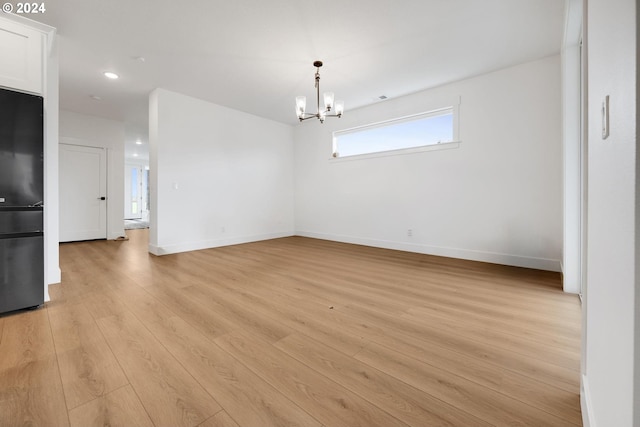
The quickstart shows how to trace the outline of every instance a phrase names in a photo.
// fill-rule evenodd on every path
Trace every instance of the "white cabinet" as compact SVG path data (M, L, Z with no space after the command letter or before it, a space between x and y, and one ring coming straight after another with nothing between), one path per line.
M4 19L0 21L0 86L39 94L43 94L43 60L44 34L39 31L9 20Z

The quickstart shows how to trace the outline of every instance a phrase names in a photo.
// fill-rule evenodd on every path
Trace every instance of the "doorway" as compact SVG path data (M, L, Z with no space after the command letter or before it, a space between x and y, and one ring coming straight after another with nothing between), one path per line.
M107 239L107 172L106 149L100 148L59 143L59 176L60 218L59 241L64 242L101 239Z
M125 163L125 206L124 219L146 219L145 216L148 211L148 199L147 195L148 181L148 170L144 166L135 164Z

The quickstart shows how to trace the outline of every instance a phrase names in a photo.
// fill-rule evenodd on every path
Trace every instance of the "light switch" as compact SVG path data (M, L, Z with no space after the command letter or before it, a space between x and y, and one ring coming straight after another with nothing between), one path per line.
M608 138L610 132L609 125L609 96L608 94L602 104L602 138L603 140Z

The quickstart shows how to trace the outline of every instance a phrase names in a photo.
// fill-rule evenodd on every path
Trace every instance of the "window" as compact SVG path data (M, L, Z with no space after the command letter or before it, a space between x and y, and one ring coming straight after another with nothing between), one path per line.
M433 149L435 145L458 142L457 120L458 105L454 105L406 117L346 130L334 132L333 157L345 157L402 150L401 152L425 151L427 149Z

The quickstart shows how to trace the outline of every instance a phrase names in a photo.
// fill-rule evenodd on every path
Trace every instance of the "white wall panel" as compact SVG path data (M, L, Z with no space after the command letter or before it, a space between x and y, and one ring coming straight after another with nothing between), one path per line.
M640 288L638 284L638 199L637 106L637 14L638 2L633 0L589 0L587 9L588 91L588 206L587 283L583 314L586 318L586 351L583 355L585 366L583 374L583 414L591 416L584 424L593 427L620 426L640 426L640 356L637 352L640 336ZM610 96L610 137L602 139L602 103L606 96Z
M555 56L351 111L347 110L342 119L327 119L324 124L306 122L295 126L295 168L296 234L432 254L559 271L562 254L562 146L560 72L560 57ZM444 106L456 97L460 97L460 147L455 149L356 160L330 159L333 131L409 115Z
M293 229L293 156L291 127L272 121L162 89L156 89L150 96L150 178L151 184L150 251L158 255L292 235Z

